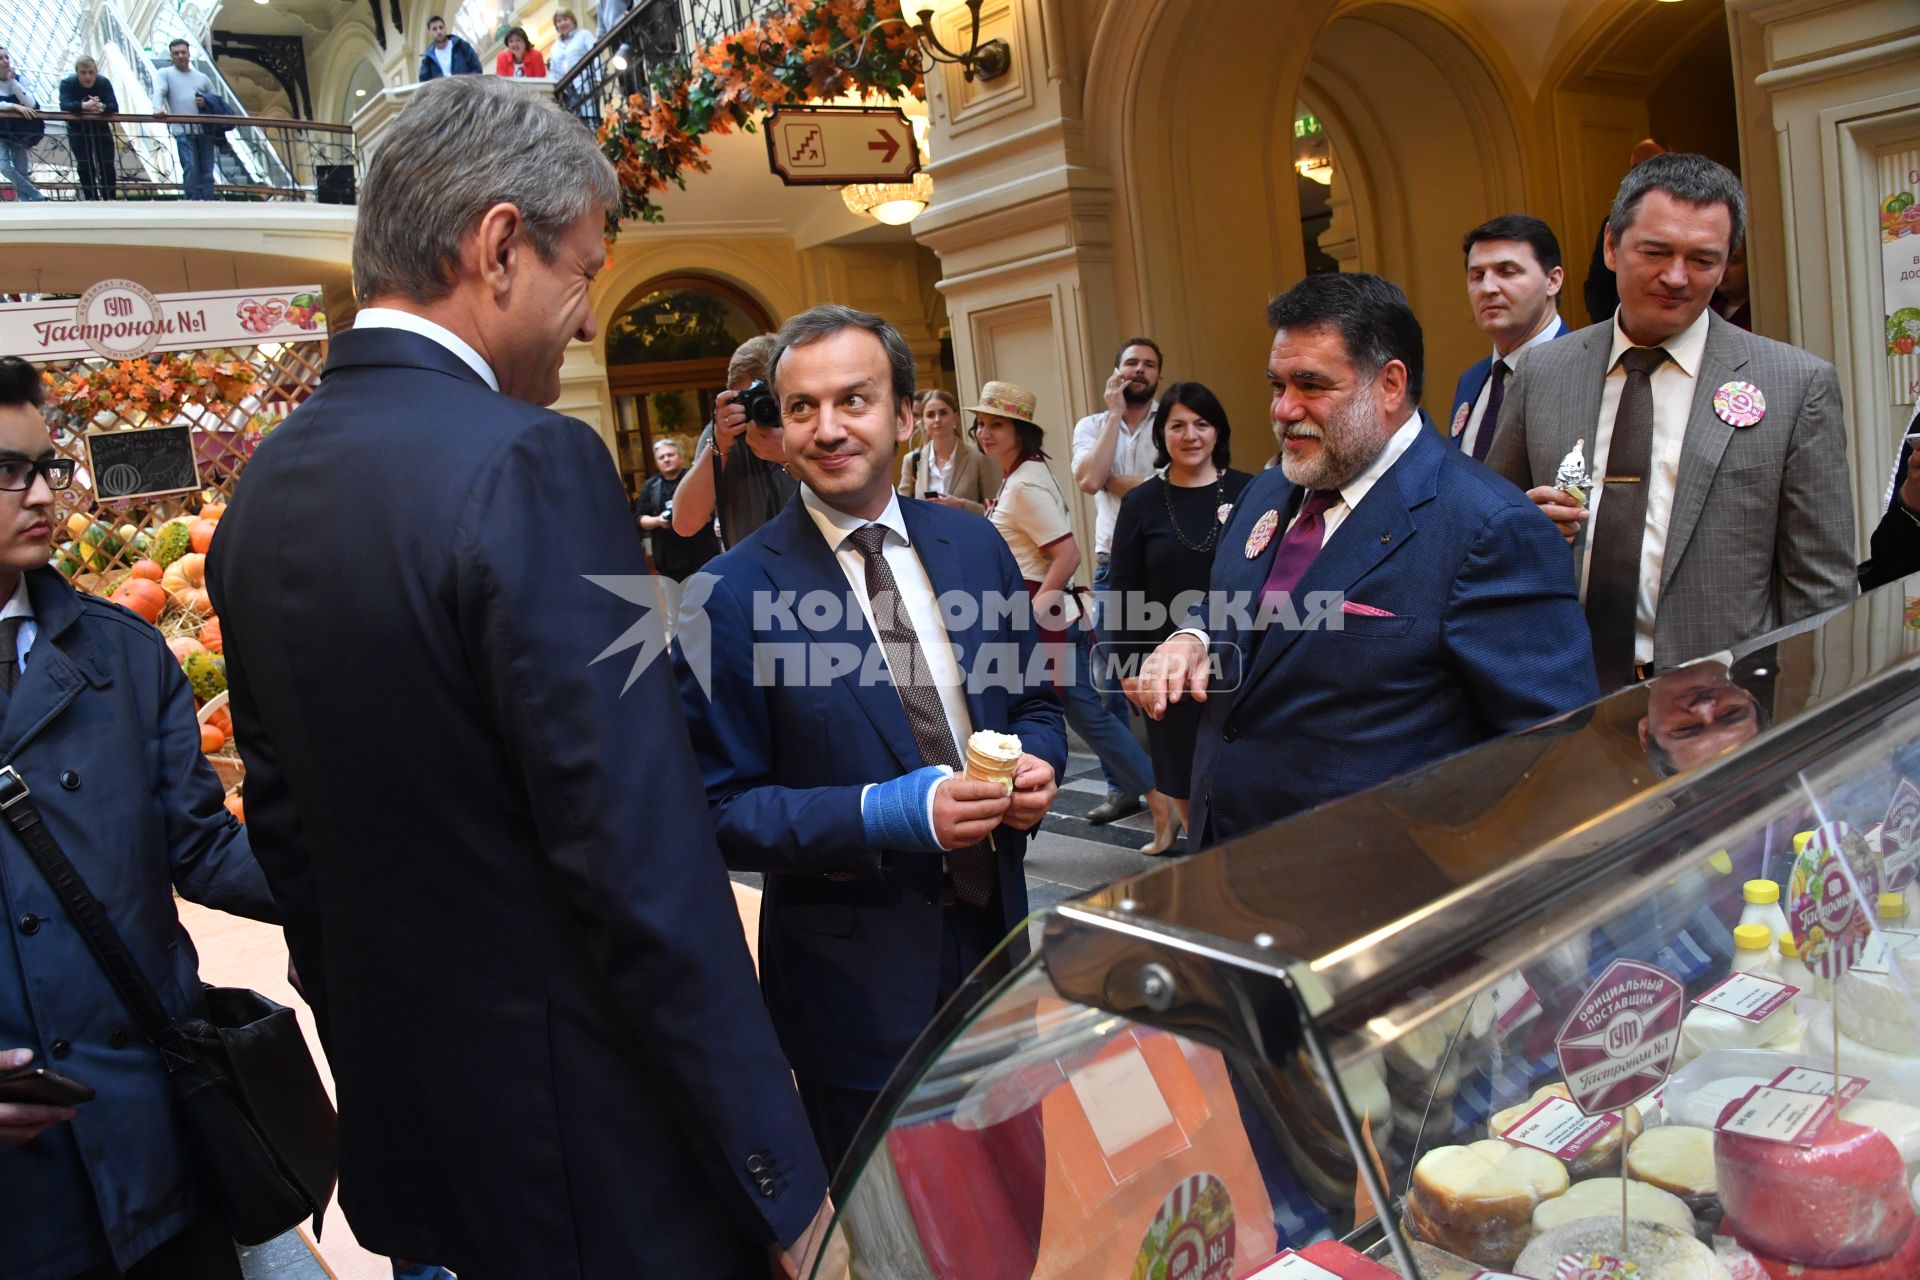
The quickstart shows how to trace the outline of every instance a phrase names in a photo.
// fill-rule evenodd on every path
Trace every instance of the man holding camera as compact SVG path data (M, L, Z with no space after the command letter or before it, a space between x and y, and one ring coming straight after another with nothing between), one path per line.
M738 346L728 367L728 389L717 398L713 420L695 446L696 459L676 492L671 528L680 537L690 537L711 524L717 507L719 512L722 544L730 550L781 511L798 491L797 483L786 470L786 457L777 405L766 383L776 336L763 333Z

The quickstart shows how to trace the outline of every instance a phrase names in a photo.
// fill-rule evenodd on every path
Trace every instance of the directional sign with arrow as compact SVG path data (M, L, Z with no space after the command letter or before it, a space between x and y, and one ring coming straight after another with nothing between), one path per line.
M789 108L778 107L764 124L772 172L789 185L840 185L865 182L906 182L920 169L921 161L910 122L898 108L828 107Z

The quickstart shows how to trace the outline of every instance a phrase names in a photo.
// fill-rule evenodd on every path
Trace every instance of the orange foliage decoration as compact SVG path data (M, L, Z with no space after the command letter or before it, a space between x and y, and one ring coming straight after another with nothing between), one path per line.
M241 360L213 361L194 353L173 353L95 364L91 362L74 366L64 374L43 372L52 400L62 412L89 425L104 411L125 420L166 423L182 416L212 425L243 409L243 401L265 392L253 365Z

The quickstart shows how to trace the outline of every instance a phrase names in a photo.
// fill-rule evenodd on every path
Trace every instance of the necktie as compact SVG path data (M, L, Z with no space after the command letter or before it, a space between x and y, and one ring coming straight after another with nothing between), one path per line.
M1585 606L1593 641L1596 670L1603 693L1634 682L1634 656L1654 419L1651 374L1670 357L1664 348L1633 347L1623 354L1620 361L1626 372L1605 465L1604 500L1594 522Z
M18 638L26 617L16 616L0 620L0 692L10 695L16 688L20 674L17 653Z
M1491 387L1486 406L1479 425L1472 451L1473 458L1477 461L1484 461L1488 453L1498 422L1504 391L1504 384L1508 371L1504 361L1495 359L1491 372Z
M963 775L963 761L919 640L902 605L895 580L882 552L886 530L877 524L868 524L848 535L847 541L863 556L869 603L895 685L923 764L947 765ZM969 848L948 852L946 859L957 897L973 906L985 905L998 882L993 849L984 841Z
M1325 537L1324 513L1340 500L1338 490L1315 490L1308 492L1295 521L1283 537L1262 590L1263 599L1276 593L1289 593L1293 591L1320 550Z

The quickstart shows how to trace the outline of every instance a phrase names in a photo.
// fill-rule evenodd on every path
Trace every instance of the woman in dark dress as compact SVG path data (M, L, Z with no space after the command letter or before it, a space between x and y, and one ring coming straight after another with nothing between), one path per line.
M1120 505L1113 536L1108 588L1117 607L1104 615L1115 620L1108 639L1124 644L1122 654L1141 659L1176 629L1168 608L1182 593L1206 593L1221 531L1251 476L1230 468L1230 427L1214 393L1198 382L1179 382L1164 390L1152 428L1158 472L1130 490ZM1147 721L1147 733L1157 789L1173 799L1182 828L1185 824L1195 744L1203 706L1187 699L1168 707L1164 719ZM1168 833L1156 832L1155 844L1142 852L1164 853L1180 832L1178 826Z

